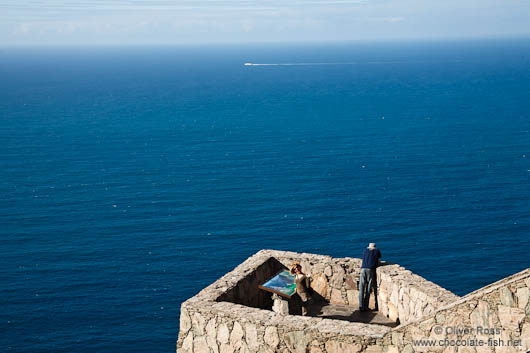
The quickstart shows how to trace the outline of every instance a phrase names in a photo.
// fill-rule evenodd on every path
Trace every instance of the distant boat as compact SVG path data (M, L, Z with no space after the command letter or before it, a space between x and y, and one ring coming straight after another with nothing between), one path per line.
M245 64L244 62L244 66L251 66L254 64L250 62L246 62Z

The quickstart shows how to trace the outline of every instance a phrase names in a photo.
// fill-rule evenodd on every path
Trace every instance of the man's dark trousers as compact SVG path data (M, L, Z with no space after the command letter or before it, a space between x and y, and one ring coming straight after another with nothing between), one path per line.
M375 301L376 305L375 309L378 310L377 293L377 284L376 269L362 268L360 273L359 290L359 309L363 311L368 309L370 295L372 288L374 289Z

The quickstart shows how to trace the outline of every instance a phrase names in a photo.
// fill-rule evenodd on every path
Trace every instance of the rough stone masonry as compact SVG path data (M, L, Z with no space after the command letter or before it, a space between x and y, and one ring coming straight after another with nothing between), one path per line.
M300 262L305 273L311 277L313 290L323 301L332 305L356 305L358 298L357 280L362 260L354 258L336 258L320 255L269 250L262 250L181 305L180 324L177 346L177 353L261 353L270 352L293 353L426 352L527 352L530 348L530 268L480 289L460 298L452 293L396 264L385 264L378 268L378 293L379 311L398 325L394 327L336 319L295 315L280 315L272 311L273 302L271 293L258 289L259 285L296 260Z

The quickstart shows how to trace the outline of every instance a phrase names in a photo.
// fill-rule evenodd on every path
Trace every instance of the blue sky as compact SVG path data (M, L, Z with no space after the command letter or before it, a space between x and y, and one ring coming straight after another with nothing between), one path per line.
M530 0L328 0L176 0L172 1L158 0L0 0L0 45L67 45L71 44L86 45L205 43L364 40L421 39L459 39L493 37L530 37Z

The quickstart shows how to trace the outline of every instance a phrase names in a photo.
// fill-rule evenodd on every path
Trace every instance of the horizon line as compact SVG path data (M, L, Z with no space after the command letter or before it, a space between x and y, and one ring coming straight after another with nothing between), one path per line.
M413 38L388 38L366 39L340 39L336 40L332 39L318 40L270 40L250 41L198 42L194 43L188 42L170 42L152 43L148 42L128 43L58 43L0 43L0 48L14 48L32 47L36 48L57 47L137 47L189 47L212 46L242 46L265 45L312 45L340 44L401 43L428 43L451 42L494 41L530 40L530 34L527 35L497 36L457 37L435 37Z

